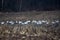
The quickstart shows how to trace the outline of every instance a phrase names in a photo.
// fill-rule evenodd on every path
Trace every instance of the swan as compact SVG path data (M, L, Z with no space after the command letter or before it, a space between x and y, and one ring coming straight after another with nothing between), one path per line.
M6 22L1 22L1 24L4 24Z
M38 21L37 24L42 24L42 21Z
M32 21L28 21L24 22L24 24L27 24L31 22Z
M9 22L12 26L14 23L13 21L9 21Z

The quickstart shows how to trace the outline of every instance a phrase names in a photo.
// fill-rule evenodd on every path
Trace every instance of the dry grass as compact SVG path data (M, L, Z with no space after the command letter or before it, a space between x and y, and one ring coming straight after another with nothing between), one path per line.
M31 24L32 25L0 25L0 40L60 40L60 30L59 32L60 28L60 24L56 26L52 25L44 25L40 26ZM4 20L40 20L45 19L43 20L48 20L49 22L54 20L55 19L59 19L60 20L59 12L57 11L48 11L50 12L46 11L48 12L24 12L28 14L22 14L18 15L20 14L18 13L14 15L10 14L9 16L9 14L5 14L4 16L4 14L0 14L0 18L1 16L0 21L2 20L6 21ZM31 14L29 13L33 13L33 15ZM22 13L24 13L23 11ZM35 14L34 15L34 13L35 13ZM51 13L52 13L52 14L51 15Z

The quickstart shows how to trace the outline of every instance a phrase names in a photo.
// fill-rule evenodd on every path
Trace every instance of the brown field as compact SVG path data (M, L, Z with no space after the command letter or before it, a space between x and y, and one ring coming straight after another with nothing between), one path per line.
M30 24L32 25L27 24L29 25L21 25L15 24L17 25L0 25L0 40L60 40L60 24L56 25L58 26L52 25L41 25L43 26L36 25ZM41 19L45 20L48 20L49 22L55 20L55 19L59 19L60 21L60 11L41 11L39 12L33 11L29 12L0 12L0 21L4 20L2 21L11 20L15 20L13 21L18 20L43 20Z

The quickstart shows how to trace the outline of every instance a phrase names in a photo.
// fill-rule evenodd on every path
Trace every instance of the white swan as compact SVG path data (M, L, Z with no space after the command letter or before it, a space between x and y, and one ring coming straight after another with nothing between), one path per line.
M18 21L15 22L18 23Z
M33 20L32 23L37 23L37 21L35 20Z
M59 20L54 21L57 23L59 23L60 21Z
M6 22L1 22L1 24L4 24Z
M13 21L9 21L9 22L12 26L14 23Z
M9 21L6 21L6 23L9 23Z
M46 23L47 21L42 20L43 23Z
M23 21L19 21L19 24L23 23L21 22Z
M38 21L37 24L42 24L42 21Z
M46 22L46 24L49 24L49 22Z
M31 22L32 21L28 21L24 22L24 24L27 24Z

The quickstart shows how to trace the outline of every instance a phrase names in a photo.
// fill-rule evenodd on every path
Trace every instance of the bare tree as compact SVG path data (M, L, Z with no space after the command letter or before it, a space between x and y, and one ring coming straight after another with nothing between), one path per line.
M2 10L3 8L3 1L5 0L2 0Z
M23 0L21 0L20 4L20 8L19 11L21 11L22 5Z

